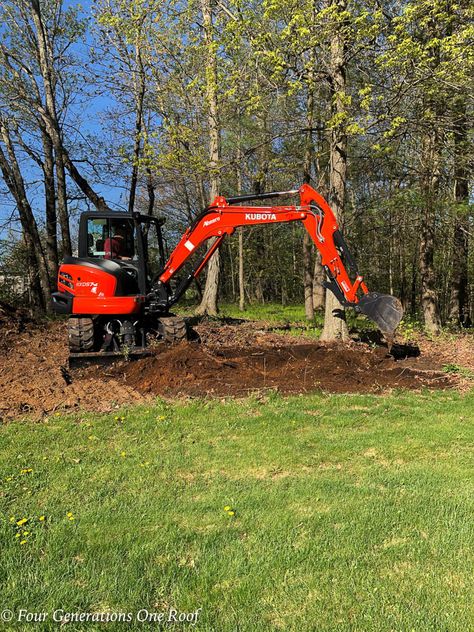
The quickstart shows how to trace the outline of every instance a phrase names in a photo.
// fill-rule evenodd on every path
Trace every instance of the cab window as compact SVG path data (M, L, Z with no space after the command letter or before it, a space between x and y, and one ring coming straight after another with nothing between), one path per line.
M135 258L135 247L134 224L132 220L107 218L88 218L88 257L95 257L107 259L115 259L130 260Z

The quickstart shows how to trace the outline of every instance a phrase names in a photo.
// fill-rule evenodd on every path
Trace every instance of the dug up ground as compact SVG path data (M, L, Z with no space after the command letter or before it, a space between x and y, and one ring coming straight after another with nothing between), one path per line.
M0 310L0 419L5 420L27 416L35 418L56 412L79 410L105 412L130 404L143 402L157 396L173 399L187 397L242 397L252 393L276 391L286 394L310 393L317 391L340 393L383 393L398 389L467 389L471 387L474 373L474 339L470 334L443 336L434 340L418 335L409 340L399 336L390 350L382 340L354 340L347 344L324 344L306 335L292 335L265 321L249 321L234 319L201 322L193 326L196 340L172 347L157 344L151 356L133 361L120 360L111 365L93 365L72 369L68 367L67 339L64 321L56 321L40 324L31 321L21 312Z

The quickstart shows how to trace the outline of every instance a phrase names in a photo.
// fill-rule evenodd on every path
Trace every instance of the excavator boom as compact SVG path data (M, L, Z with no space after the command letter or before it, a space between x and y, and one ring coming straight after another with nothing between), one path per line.
M185 232L167 262L154 289L163 307L170 307L177 302L194 278L198 276L226 235L232 235L237 227L283 223L298 221L302 223L312 239L321 256L321 261L327 277L325 285L332 292L343 306L353 308L375 322L382 332L391 335L398 325L403 315L402 305L395 297L369 292L340 232L336 216L324 198L309 185L303 184L299 190L226 198L219 195ZM169 283L198 248L210 238L215 238L203 257L173 294L169 293ZM265 199L299 194L300 200L299 205L279 206L246 206L240 204L257 199ZM354 281L349 275L346 265L351 271Z

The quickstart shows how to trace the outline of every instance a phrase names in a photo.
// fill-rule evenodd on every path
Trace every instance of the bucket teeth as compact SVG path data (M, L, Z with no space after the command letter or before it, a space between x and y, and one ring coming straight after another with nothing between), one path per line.
M357 309L371 320L376 323L382 333L392 335L403 317L403 309L399 300L391 295L383 295L372 292L361 297L357 305Z

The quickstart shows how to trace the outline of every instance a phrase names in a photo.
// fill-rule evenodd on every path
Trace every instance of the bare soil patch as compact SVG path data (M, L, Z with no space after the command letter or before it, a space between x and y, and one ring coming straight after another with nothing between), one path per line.
M225 347L209 349L196 343L188 343L164 350L151 357L120 367L124 382L135 387L139 392L166 395L193 395L242 396L257 390L272 389L286 394L303 393L319 390L337 393L352 392L380 392L395 388L419 389L423 387L434 388L445 388L451 384L450 378L439 368L433 367L431 363L423 367L415 360L395 361L384 348L370 349L363 344L325 345L313 342L304 344L290 344L287 337L284 344L264 345L242 348Z
M68 370L68 362L67 335L65 323L56 322L39 326L32 323L20 328L20 332L15 332L15 328L10 321L7 330L0 328L0 419L15 417L30 414L37 417L60 410L82 409L86 410L107 411L116 406L142 400L143 396L139 392L120 381L109 379L104 380L100 374L100 369L94 368L87 376L80 371L75 374Z
M105 412L125 404L143 401L157 395L166 397L189 396L242 396L255 391L276 390L283 393L306 393L318 390L339 393L347 392L378 393L397 388L409 389L462 387L464 383L461 376L447 374L443 369L443 364L456 363L473 368L474 346L470 336L462 336L453 340L431 342L421 339L416 346L397 343L391 356L386 347L357 342L341 345L326 345L307 337L275 333L264 323L237 321L227 323L211 322L198 324L195 329L200 339L173 347L157 346L152 355L132 362L120 361L112 365L69 369L66 331L64 321L38 325L22 317L15 320L15 314L0 313L0 419L6 419L26 415L39 417L60 410L85 410Z

